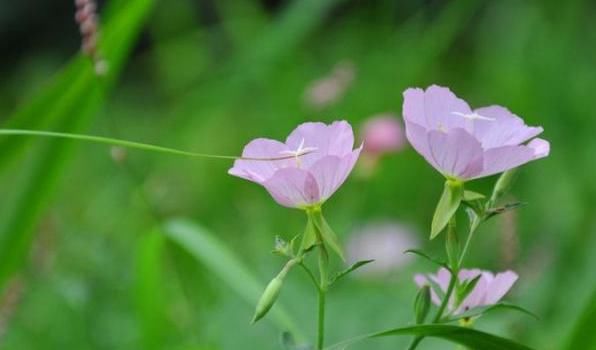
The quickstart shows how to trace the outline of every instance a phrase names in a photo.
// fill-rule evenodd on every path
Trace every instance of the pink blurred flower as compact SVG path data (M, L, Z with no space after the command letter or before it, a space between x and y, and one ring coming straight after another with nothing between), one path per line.
M315 109L321 109L333 104L339 100L350 86L354 78L355 72L354 64L349 61L342 61L335 65L331 73L327 76L313 82L307 87L304 98L307 105Z
M480 178L503 172L539 158L549 155L550 145L548 141L535 137L544 130L540 127L527 127L523 120L503 107L495 105L472 110L465 101L455 96L448 88L433 85L425 90L418 88L407 89L404 93L403 113L405 122L407 138L414 148L436 169L446 177L464 180ZM529 143L524 143L531 139Z
M456 305L455 299L453 295L448 304L448 312L455 314L460 314L476 307L492 305L499 302L511 288L518 278L518 275L512 271L507 271L495 274L477 269L470 270L462 269L458 275L459 283L472 280L479 275L481 276L474 288L467 297ZM452 274L446 268L441 268L436 275L430 274L427 275L419 274L415 276L415 282L420 287L427 285L431 286L431 294L432 302L437 305L441 305L441 299L438 295L445 295ZM437 285L441 290L435 291ZM435 282L432 284L428 281Z
M287 156L294 156L288 159L270 161L254 160L236 160L233 167L229 170L229 174L249 180L264 186L267 190L278 203L286 207L305 208L322 204L326 200L343 184L354 166L359 156L362 146L354 150L354 136L350 124L345 121L336 121L329 125L312 122L301 124L289 135L284 143L275 140L260 138L252 141L246 145L243 151L243 157L273 158Z
M362 132L364 144L364 152L373 155L380 155L384 153L396 152L402 149L405 144L405 136L401 125L397 117L390 113L374 115L366 120L362 128Z
M358 229L350 238L347 245L347 260L351 263L364 260L374 259L375 261L362 267L357 271L358 275L365 277L382 277L397 269L402 268L412 261L412 256L408 254L403 254L405 250L417 247L418 243L416 236L410 228L398 222L386 221L388 222L376 222L370 223Z

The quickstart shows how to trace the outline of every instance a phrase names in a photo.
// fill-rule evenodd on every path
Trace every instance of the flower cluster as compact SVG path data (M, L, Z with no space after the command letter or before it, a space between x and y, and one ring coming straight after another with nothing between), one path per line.
M472 315L478 316L500 301L519 278L513 270L495 274L478 269L463 269L462 265L475 231L482 222L515 206L495 207L500 196L506 191L512 178L510 170L534 160L546 157L550 150L550 142L536 137L544 130L540 127L527 126L522 119L503 107L493 106L474 109L446 88L433 85L426 89L410 88L404 92L403 115L407 140L430 164L446 178L445 189L435 212L431 229L431 239L447 228L446 238L447 264L414 249L408 250L443 266L436 274L417 274L414 281L420 288L415 304L416 324L424 324L432 303L438 306L432 324L455 321L459 314L464 326L470 327L468 311L476 309ZM323 349L324 339L325 292L337 280L373 260L356 261L364 255L381 258L378 268L367 271L383 272L394 267L403 260L393 258L406 240L392 230L362 234L351 242L348 255L353 265L330 278L328 248L332 249L343 259L343 251L335 234L322 216L321 207L346 180L359 157L363 146L354 149L354 137L351 126L346 121L337 121L328 125L321 123L305 123L297 127L284 142L263 138L254 140L245 146L241 159L237 159L228 173L262 185L279 204L287 207L304 209L309 217L299 250L294 250L294 242L278 241L275 252L290 259L281 271L268 285L258 303L253 321L260 319L272 307L282 288L284 279L293 266L300 265L308 272L316 287L319 297L319 319L317 349ZM402 147L401 126L393 117L382 117L370 120L364 127L364 154L377 160L382 153L394 151ZM504 172L489 198L481 194L464 190L464 182ZM454 218L462 203L466 204L469 220L469 231L465 244L461 247ZM319 251L319 266L320 277L318 282L303 260L314 248ZM425 337L418 335L408 349L414 350Z

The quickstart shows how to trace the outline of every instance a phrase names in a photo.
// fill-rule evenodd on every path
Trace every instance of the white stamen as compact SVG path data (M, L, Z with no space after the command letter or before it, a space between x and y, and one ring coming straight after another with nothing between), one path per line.
M301 161L299 157L303 155L317 150L319 148L313 147L304 147L304 143L305 141L303 137L298 147L295 151L289 150L281 151L280 154L285 155L293 156L294 157L296 161L297 167L301 167Z
M466 113L456 112L451 112L451 114L463 117L464 118L470 120L478 120L493 121L497 120L494 118L488 117L480 115L475 112L467 114Z

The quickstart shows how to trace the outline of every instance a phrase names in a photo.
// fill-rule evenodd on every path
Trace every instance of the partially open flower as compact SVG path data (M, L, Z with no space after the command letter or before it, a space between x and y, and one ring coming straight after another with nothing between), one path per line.
M273 158L288 156L288 159L284 159L268 161L260 160L236 160L233 166L228 173L254 182L263 185L277 202L284 206L304 209L320 205L332 195L344 182L353 168L359 156L362 146L354 150L354 136L351 126L345 121L336 121L329 125L322 123L309 122L300 125L290 134L284 143L275 140L260 138L252 141L246 145L243 151L242 157Z
M503 107L495 105L472 110L465 101L455 96L448 88L433 85L425 90L418 88L407 89L404 93L403 113L406 127L406 135L412 145L429 163L446 177L463 181L497 174L548 155L550 150L549 142L535 137L544 130L540 127L528 127L523 120Z
M512 271L507 271L495 274L477 269L468 270L463 269L459 272L458 277L460 284L470 281L481 275L475 286L465 298L458 302L453 294L447 306L448 312L455 315L460 314L476 307L492 305L499 302L511 288L518 278L518 275ZM451 276L451 274L446 268L441 268L436 275L430 274L427 275L419 274L415 276L415 282L420 287L427 285L431 285L431 299L436 306L441 304L441 296L445 294L447 290ZM434 290L437 286L442 290Z

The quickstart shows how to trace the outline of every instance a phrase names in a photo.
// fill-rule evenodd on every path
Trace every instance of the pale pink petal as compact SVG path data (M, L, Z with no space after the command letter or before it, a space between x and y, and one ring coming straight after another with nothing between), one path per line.
M287 207L301 208L310 205L318 203L321 199L319 189L315 179L310 173L305 170L297 168L286 168L276 171L273 176L263 183L263 185L276 201L280 204Z
M334 156L328 156L321 158L308 169L308 170L313 176L316 179L320 193L320 197L322 201L328 199L345 181L352 170L359 156L362 146L361 147L342 157Z
M535 139L527 145L513 146L504 146L487 150L484 154L484 167L480 173L472 177L474 178L478 178L492 175L506 171L520 166L533 160L547 156L549 152L549 144L547 141L540 139Z
M258 183L262 183L271 177L279 168L283 167L287 164L288 160L267 161L245 160L239 159L234 162L234 166L228 171L229 174L243 178ZM275 140L260 138L252 141L244 147L242 157L261 158L269 158L284 157L284 152L289 149L285 144Z
M409 142L416 151L426 159L429 163L433 164L434 160L432 159L430 150L428 142L428 131L423 127L417 124L411 122L405 119L406 131L406 136Z
M540 158L548 156L550 152L550 143L547 141L543 139L539 138L536 138L529 142L527 146L533 149L535 154L537 158Z
M327 155L344 156L352 151L354 143L354 138L352 129L349 123L345 121L336 121L329 125L318 122L308 122L300 125L289 135L286 141L286 145L293 150L297 149L303 142L303 147L316 148L316 150L301 157L303 164L307 169L319 159Z
M483 151L479 142L465 130L460 128L450 130L446 133L441 131L432 131L428 133L430 159L432 159L431 164L439 171L446 176L455 177L461 179L466 179L471 178L478 174L482 169Z
M486 149L510 145L519 145L536 136L544 130L540 127L530 127L526 125L522 119L503 107L497 105L480 108L474 111L483 118L473 120L472 132L482 144L483 148ZM488 120L484 118L492 119Z
M486 299L486 305L491 305L499 302L510 289L517 280L518 276L515 272L511 271L507 271L505 272L497 274L488 287Z
M465 119L455 114L470 114L471 110L469 106L464 100L460 99L447 88L433 85L424 91L421 89L407 89L404 93L403 115L406 120L419 125L429 130L449 130L453 128L464 128L465 123Z

